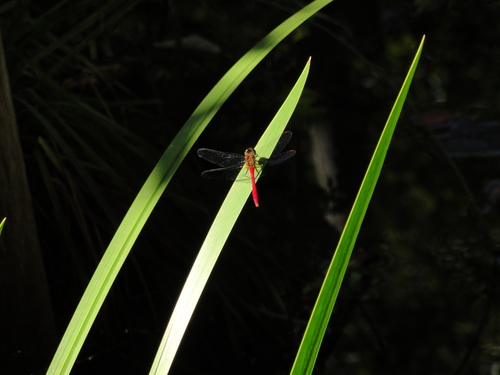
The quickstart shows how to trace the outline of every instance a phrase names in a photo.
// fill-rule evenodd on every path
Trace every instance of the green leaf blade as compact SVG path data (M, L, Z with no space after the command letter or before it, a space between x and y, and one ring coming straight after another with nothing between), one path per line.
M95 272L69 324L46 374L55 375L69 374L99 310L127 256L155 206L180 164L192 147L199 136L222 105L243 80L268 53L282 40L310 17L334 0L316 0L291 16L248 52L227 72L199 105L178 133L162 156L138 194L114 236Z
M167 374L173 362L174 358L190 319L211 273L226 241L236 222L251 192L251 184L233 183L233 184L212 225L193 265L173 312L149 375ZM298 80L280 109L264 133L258 143L264 145L258 149L268 158L282 134L297 104L304 87L309 70L310 62L308 62ZM245 173L244 167L240 173Z
M337 297L341 286L354 245L380 173L396 125L417 66L423 48L424 38L423 38L385 126L368 168L334 255L309 321L291 371L291 375L300 375L311 374Z
M4 218L0 223L0 235L1 235L4 225L6 221L6 218Z

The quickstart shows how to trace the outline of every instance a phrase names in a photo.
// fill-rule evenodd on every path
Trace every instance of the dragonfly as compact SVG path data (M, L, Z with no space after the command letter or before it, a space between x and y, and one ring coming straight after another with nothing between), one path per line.
M296 150L281 152L289 142L292 136L292 132L288 131L283 133L274 150L270 158L258 157L253 147L247 148L243 154L223 152L205 148L202 148L197 151L198 156L223 168L212 169L202 172L201 176L205 178L214 179L226 179L234 182L242 168L247 168L249 173L252 186L252 195L255 206L259 208L259 202L255 179L261 172L263 167L267 165L271 166L279 164L287 160L296 154Z

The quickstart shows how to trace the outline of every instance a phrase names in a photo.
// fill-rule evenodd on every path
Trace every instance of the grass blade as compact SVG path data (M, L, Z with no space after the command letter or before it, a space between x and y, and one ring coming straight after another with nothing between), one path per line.
M170 368L187 326L204 288L226 241L251 191L251 184L234 183L222 205L212 225L196 259L175 307L161 343L159 350L151 368L150 375L167 374ZM264 133L259 142L262 146L258 148L259 155L269 158L293 112L297 104L305 84L311 62L309 60L300 77L280 109ZM245 173L245 168L242 168L241 174Z
M424 43L424 36L409 71L387 121L361 186L345 227L322 286L291 371L291 375L298 375L311 374L338 294L353 248L382 167L393 133L413 78Z
M6 219L5 217L0 223L0 235L1 235Z
M145 223L172 177L182 161L191 148L198 137L218 110L236 88L261 60L282 40L310 17L333 0L316 0L302 9L282 23L246 54L226 73L195 110L176 136L153 170L134 201L114 236L95 272L71 320L47 372L52 375L69 374L102 304L126 258ZM265 148L259 149L265 157Z

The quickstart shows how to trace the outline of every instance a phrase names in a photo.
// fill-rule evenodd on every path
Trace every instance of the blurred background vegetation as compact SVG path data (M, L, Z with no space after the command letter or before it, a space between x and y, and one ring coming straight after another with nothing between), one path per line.
M355 1L337 0L290 36L264 60L221 109L196 146L236 152L254 144L282 102L310 55L313 61L307 88L288 129L295 133L290 146L299 153L276 174L260 181L261 208L255 209L250 201L230 238L194 316L173 367L172 374L257 373L288 374L324 273L378 138L423 33L427 35L423 55L359 239L317 365L316 374L497 374L500 370L500 326L498 320L499 213L497 206L500 153L500 1ZM0 366L9 374L43 374L89 279L118 224L164 149L197 105L234 62L278 24L306 4L295 1L163 0L67 1L16 1L0 4L1 31L15 112L46 276L32 282L48 284L51 308L44 310L25 305L20 316L52 316L56 323L43 350L29 351L2 341ZM225 182L202 180L198 174L209 166L193 151L179 169L136 244L108 298L76 364L73 374L147 373L186 275L229 186ZM3 278L14 285L18 276L13 269L2 269ZM27 342L39 341L40 332L32 331L21 338ZM12 301L0 301L5 311ZM0 184L0 196L9 196ZM10 231L8 219L3 233Z

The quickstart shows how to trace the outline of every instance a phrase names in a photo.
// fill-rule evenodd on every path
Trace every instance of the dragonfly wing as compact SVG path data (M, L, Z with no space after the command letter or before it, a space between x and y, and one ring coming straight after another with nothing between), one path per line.
M287 160L292 157L296 154L296 151L295 150L291 150L282 153L278 155L274 155L268 160L266 164L271 166L279 164Z
M221 168L208 170L202 172L201 176L205 178L212 179L224 179L232 181L234 181L238 175L241 168L242 167L229 167L225 168Z
M271 156L271 158L278 155L286 146L290 141L292 136L292 132L291 131L287 131L282 134Z
M214 164L218 165L222 167L228 167L235 166L239 167L244 166L245 162L244 156L240 154L234 153L223 152L205 148L202 148L197 151L198 156Z

